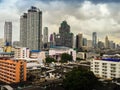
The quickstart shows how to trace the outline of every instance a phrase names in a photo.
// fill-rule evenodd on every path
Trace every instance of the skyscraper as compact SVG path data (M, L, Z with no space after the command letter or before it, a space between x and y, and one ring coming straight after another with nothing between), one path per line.
M44 32L43 38L43 42L46 43L48 43L48 27L44 27L43 33Z
M72 48L73 46L73 40L74 36L73 33L70 32L70 26L66 23L68 22L64 21L61 23L61 25L59 29L59 34L56 35L55 40L57 46L64 46Z
M82 34L78 34L77 36L76 34L76 47L77 49L81 49L83 44L83 38Z
M4 29L4 38L5 44L12 45L12 22L5 22Z
M42 46L42 11L40 11L37 7L33 7L33 5L28 11L28 13L27 13L22 16L21 17L21 22L20 22L21 24L20 29L21 27L20 31L21 30L20 32L21 36L20 34L21 42L22 46L26 46L31 49L34 50L40 50ZM26 40L22 40L25 38L26 38ZM26 36L23 38L21 37ZM27 33L24 33L25 32Z
M20 18L20 46L25 47L27 47L27 13L24 13Z
M95 32L93 32L92 37L92 44L93 48L97 48L97 33Z
M53 47L55 44L55 39L56 33L55 32L51 34L50 35L50 47Z
M105 48L109 48L109 40L107 35L105 38Z
M87 46L87 38L83 38L83 46Z

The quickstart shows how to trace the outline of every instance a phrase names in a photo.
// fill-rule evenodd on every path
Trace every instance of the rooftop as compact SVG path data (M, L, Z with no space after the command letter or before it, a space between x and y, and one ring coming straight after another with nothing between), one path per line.
M71 49L69 47L59 46L54 46L49 49Z
M39 50L32 50L29 52L32 52L37 53L41 51Z
M113 55L104 55L101 57L95 57L95 60L99 60L108 61L116 62L120 62L120 55L119 54L115 54Z

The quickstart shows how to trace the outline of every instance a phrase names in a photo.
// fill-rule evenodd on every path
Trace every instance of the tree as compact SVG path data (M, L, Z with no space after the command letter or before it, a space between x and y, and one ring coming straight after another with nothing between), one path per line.
M57 61L55 59L50 57L46 57L45 61L46 59L46 63L50 63L55 62Z
M96 85L100 84L99 83L98 80L92 72L90 71L78 68L74 68L73 70L67 73L65 79L64 78L63 83L65 90L90 90L95 89Z
M66 54L68 53L63 53L61 56L61 61L63 62L72 61L73 59L72 55Z

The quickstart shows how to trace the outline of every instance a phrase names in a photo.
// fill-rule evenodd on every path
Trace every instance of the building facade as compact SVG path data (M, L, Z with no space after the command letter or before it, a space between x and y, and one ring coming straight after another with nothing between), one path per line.
M23 47L16 47L13 49L14 53L14 57L17 58L29 58L30 52L29 48Z
M27 47L27 13L24 13L20 18L20 46L23 47Z
M83 38L83 46L87 46L87 38Z
M21 44L24 44L21 46L26 46L32 50L40 50L42 46L42 11L40 11L37 7L33 7L33 5L28 11L28 13L27 13L22 16L21 15L21 20L20 24L21 22L20 26L21 24L20 29L21 27L20 31L21 33L20 32L21 36L20 34L21 41ZM26 37L26 41L25 39Z
M76 61L76 51L71 48L66 47L62 47L56 46L57 47L50 48L49 51L49 56L53 57L54 58L59 61L60 59L61 61L61 54L66 53L72 55L73 59L73 61Z
M101 58L96 58L91 61L91 72L92 70L94 74L98 77L105 79L107 79L120 78L120 54L119 57L115 55L115 56L110 57L112 56L105 56Z
M4 39L2 38L0 38L0 47L3 47L4 45Z
M94 32L92 34L92 44L93 48L97 48L97 34L98 33Z
M44 31L43 37L43 41L44 43L48 43L48 27L44 27L43 33Z
M78 34L77 36L76 34L76 48L78 49L82 48L83 44L83 35L82 34Z
M25 60L8 60L10 59L6 60L2 59L2 61L0 58L0 81L10 84L12 83L16 83L26 81L26 62L23 61Z
M5 44L10 45L12 45L12 22L5 22L4 27L4 40Z
M56 46L55 45L55 41L56 33L52 33L51 35L50 33L50 47Z
M61 23L61 25L59 29L59 34L56 35L55 40L56 46L63 46L72 48L73 46L73 40L74 36L73 33L70 33L70 26L66 23L68 22L64 21Z
M105 48L109 48L109 40L107 35L105 38Z
M98 41L98 47L99 49L103 49L104 47L104 43L102 41Z

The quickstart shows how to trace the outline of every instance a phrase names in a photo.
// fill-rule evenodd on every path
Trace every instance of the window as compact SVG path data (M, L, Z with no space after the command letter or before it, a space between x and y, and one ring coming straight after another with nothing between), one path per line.
M107 65L107 63L102 63L102 65Z
M116 64L111 64L111 66L116 66Z

